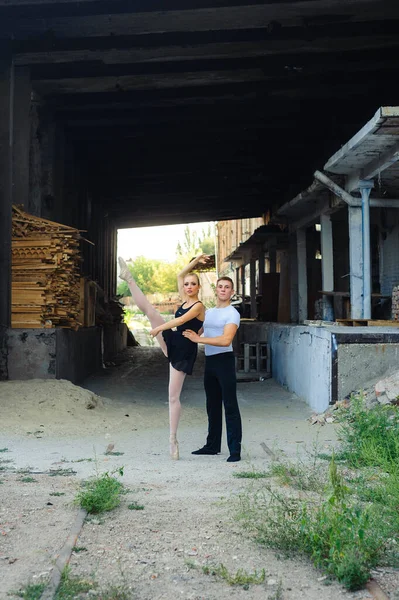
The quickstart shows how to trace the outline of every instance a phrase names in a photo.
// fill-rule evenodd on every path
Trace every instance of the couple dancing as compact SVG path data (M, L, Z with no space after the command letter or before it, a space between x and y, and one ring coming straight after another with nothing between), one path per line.
M205 446L193 452L194 455L217 455L221 449L222 425L222 406L224 404L228 447L230 455L226 462L238 462L241 457L241 443L242 433L241 420L236 393L235 362L232 347L232 342L240 323L240 316L234 307L230 306L230 300L234 292L232 280L228 277L222 277L217 280L216 287L217 306L207 310L198 298L200 284L198 275L191 271L199 264L206 264L208 257L202 254L191 261L178 275L178 288L183 303L176 312L174 320L166 322L148 300L135 281L124 260L119 258L120 278L127 282L134 301L138 308L145 313L151 324L151 335L157 339L163 352L169 361L169 403L170 449L171 458L177 460L179 456L179 447L177 439L177 430L181 413L180 395L186 375L191 375L197 354L197 343L205 344L205 363L204 382L208 420L208 434Z

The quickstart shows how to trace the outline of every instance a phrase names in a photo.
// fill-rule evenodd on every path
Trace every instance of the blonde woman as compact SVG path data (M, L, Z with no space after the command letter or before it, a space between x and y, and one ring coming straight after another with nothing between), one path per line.
M186 375L191 375L197 355L197 344L182 335L184 330L189 329L201 334L205 313L205 307L198 298L200 284L198 275L191 271L199 264L206 264L209 259L206 255L202 254L190 262L177 276L179 292L183 302L176 312L174 320L166 321L148 300L135 281L128 267L123 259L119 257L120 273L120 278L126 281L128 285L135 303L144 313L151 323L151 335L157 339L162 350L169 361L169 414L170 436L170 451L171 459L179 460L179 445L177 439L177 430L181 413L180 395Z

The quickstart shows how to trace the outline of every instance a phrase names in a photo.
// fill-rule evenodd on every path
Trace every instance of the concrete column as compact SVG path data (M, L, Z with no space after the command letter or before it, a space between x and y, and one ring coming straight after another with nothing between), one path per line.
M259 280L258 289L259 294L263 293L262 285L263 287L263 276L265 272L265 254L263 249L262 248L259 254L258 261Z
M308 313L308 309L307 304L308 304L307 281L307 258L306 235L306 229L297 229L297 262L298 270L297 268L298 276L298 319L300 323L307 319Z
M30 121L31 83L29 69L22 67L16 67L14 81L14 97L13 120L14 135L13 152L13 180L12 199L13 203L23 205L26 210L28 210L29 198L29 170L30 138L31 134Z
M256 260L251 258L250 263L250 289L251 311L251 318L255 319L257 316L256 292Z
M351 318L356 319L363 318L363 260L362 237L362 211L361 207L354 207L348 206L349 232L349 251L350 273L350 290Z
M321 243L322 265L322 287L323 291L333 291L334 289L333 247L332 224L330 215L322 215L320 219L321 223ZM323 320L330 321L334 321L333 296L323 296Z
M12 227L12 156L13 134L13 118L12 113L14 98L14 69L11 62L1 61L0 66L0 326L11 327L11 249Z

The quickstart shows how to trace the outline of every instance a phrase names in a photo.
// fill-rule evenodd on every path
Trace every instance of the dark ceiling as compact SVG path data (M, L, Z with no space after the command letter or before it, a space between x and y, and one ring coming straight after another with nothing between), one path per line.
M29 67L35 92L64 124L67 137L73 141L78 156L88 162L89 185L94 197L104 200L112 215L129 226L257 216L287 201L311 183L313 171L318 168L369 119L380 105L399 104L399 0L175 0L79 0L0 0L0 40L5 53L11 45L16 65Z

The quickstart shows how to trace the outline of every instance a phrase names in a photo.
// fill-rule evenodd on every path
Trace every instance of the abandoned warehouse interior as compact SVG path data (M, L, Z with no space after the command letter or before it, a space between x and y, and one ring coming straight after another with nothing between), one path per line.
M29 356L40 356L44 345L52 358L41 364L41 376L63 377L78 381L101 363L101 346L115 350L126 342L122 329L114 322L105 337L98 327L23 329L11 327L12 205L20 206L28 214L78 229L91 242L82 244L81 275L96 283L106 303L112 299L116 288L116 233L118 228L267 216L263 227L279 239L280 282L290 300L282 309L287 323L305 322L307 319L373 316L365 312L371 305L372 293L388 297L397 282L390 248L397 246L395 201L399 196L392 181L385 179L383 165L357 179L377 180L370 197L386 201L390 198L391 206L371 204L371 302L364 307L364 293L355 283L357 275L349 276L349 254L353 264L361 249L351 247L355 237L360 243L358 210L347 208L348 202L318 179L312 184L314 172L325 176L354 198L360 198L356 186L346 189L345 158L329 159L371 119L377 109L398 104L399 4L393 0L172 0L167 8L158 0L0 0L0 378L31 376ZM396 123L391 120L391 145L373 150L374 161L381 152L393 151ZM331 391L333 376L318 406L324 406L336 398ZM383 263L377 259L382 246L377 243L386 234ZM298 390L314 406L313 392ZM315 232L314 224L322 217L322 232ZM331 203L338 197L341 204L330 212ZM244 260L236 252L230 262ZM343 217L357 211L355 219ZM327 267L327 256L335 261ZM279 379L295 391L293 384ZM279 364L278 352L272 367Z

